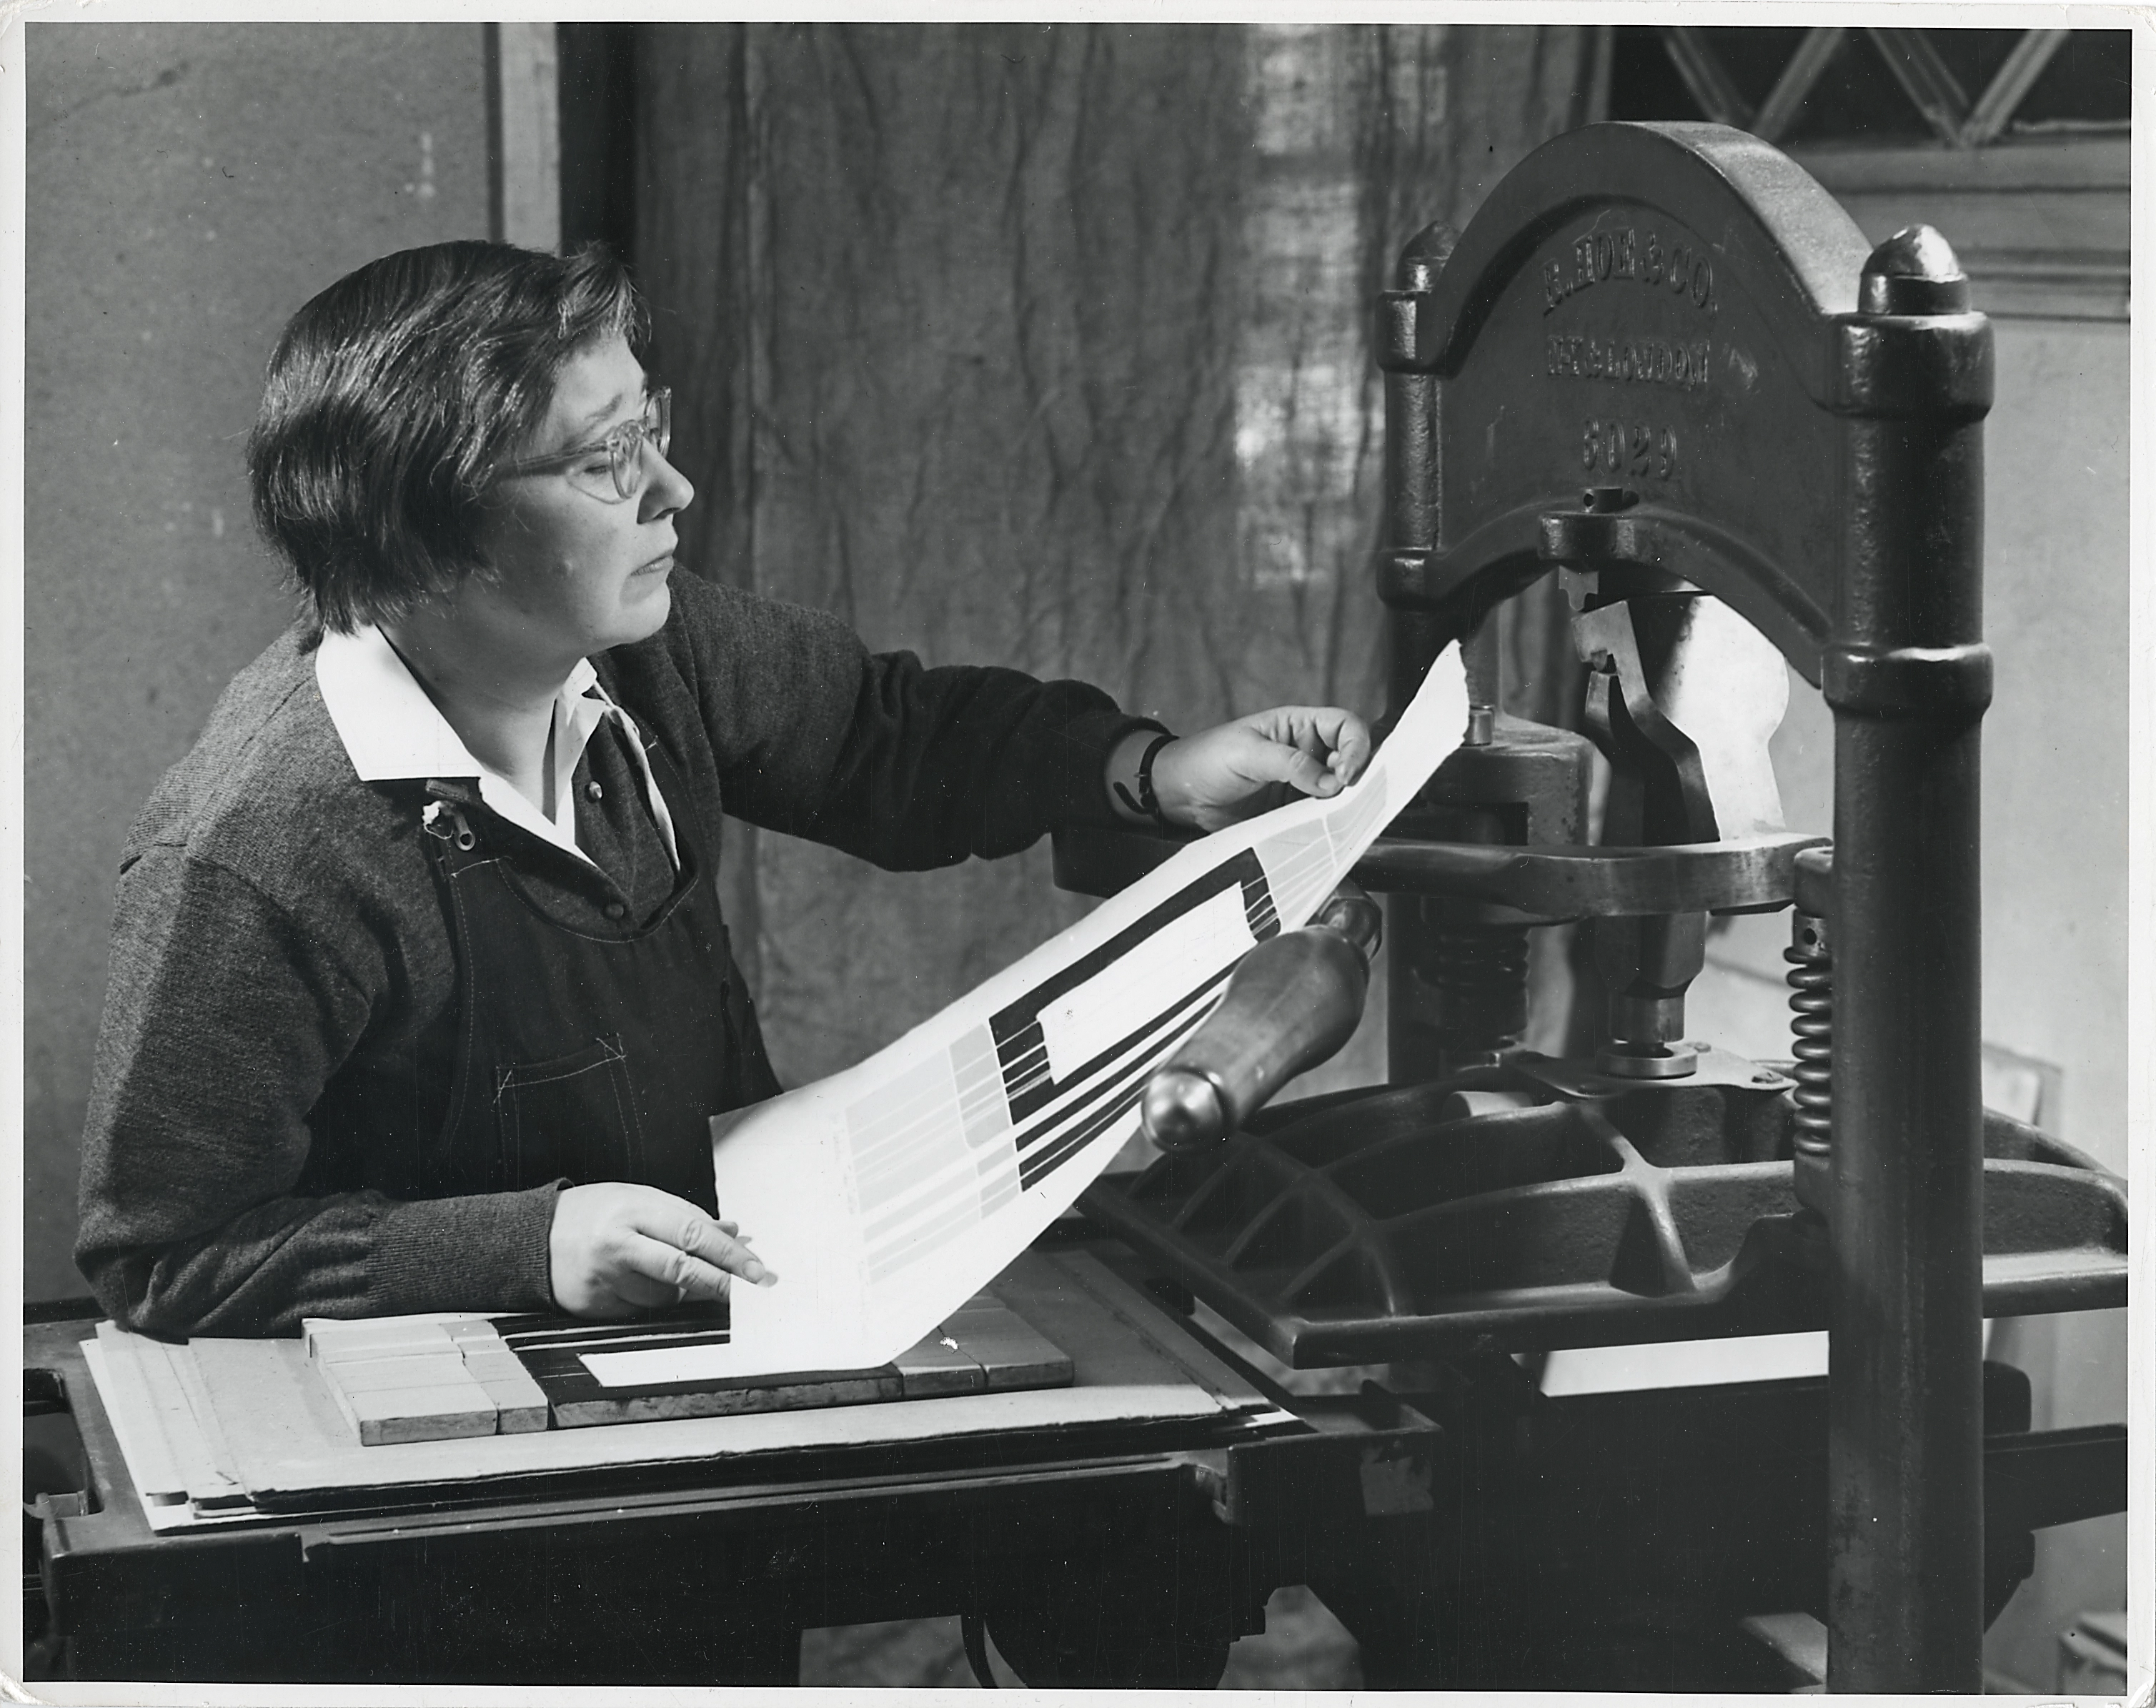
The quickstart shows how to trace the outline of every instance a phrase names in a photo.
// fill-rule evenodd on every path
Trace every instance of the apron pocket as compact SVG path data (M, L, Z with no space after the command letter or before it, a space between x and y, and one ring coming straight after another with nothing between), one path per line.
M627 1056L618 1036L608 1035L572 1054L540 1062L495 1067L494 1096L501 1164L512 1191L536 1187L565 1176L576 1183L640 1179L643 1147L628 1070Z

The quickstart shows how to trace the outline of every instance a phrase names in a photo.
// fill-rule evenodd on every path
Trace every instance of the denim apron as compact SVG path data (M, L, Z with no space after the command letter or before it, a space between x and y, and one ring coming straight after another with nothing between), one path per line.
M458 971L459 1028L449 1111L428 1167L429 1196L515 1191L565 1178L573 1184L617 1180L653 1185L715 1212L708 1117L778 1094L748 994L732 955L709 858L694 812L671 763L656 746L648 750L652 774L675 824L679 864L670 895L647 921L600 931L556 917L526 885L507 853L512 831L475 810L476 792L461 783L431 780L424 839L451 921Z

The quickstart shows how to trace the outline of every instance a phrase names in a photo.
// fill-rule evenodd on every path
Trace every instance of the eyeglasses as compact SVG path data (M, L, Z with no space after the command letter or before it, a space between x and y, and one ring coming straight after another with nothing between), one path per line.
M619 424L597 442L569 450L505 463L497 473L505 475L562 470L577 490L609 501L634 499L644 487L646 474L644 451L647 444L663 459L670 447L670 388L656 387L647 394L641 418Z

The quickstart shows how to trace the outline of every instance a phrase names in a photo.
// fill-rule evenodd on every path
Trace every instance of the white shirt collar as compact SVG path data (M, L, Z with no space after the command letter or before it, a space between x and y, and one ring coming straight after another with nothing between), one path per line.
M348 634L326 631L315 654L317 688L361 781L475 778L485 804L501 817L593 864L577 843L572 777L593 731L609 715L622 721L642 776L647 804L678 870L680 859L671 818L649 767L634 721L607 696L588 659L579 659L556 695L554 702L555 818L551 819L511 782L474 757L379 630L367 624Z

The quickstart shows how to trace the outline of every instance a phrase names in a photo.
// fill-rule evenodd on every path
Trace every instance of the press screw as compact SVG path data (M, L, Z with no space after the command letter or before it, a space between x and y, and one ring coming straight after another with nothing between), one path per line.
M1868 258L1860 278L1860 309L1866 314L1881 315L1919 315L1965 313L1970 306L1969 285L1948 241L1934 228L1920 224L1904 228L1877 246Z

